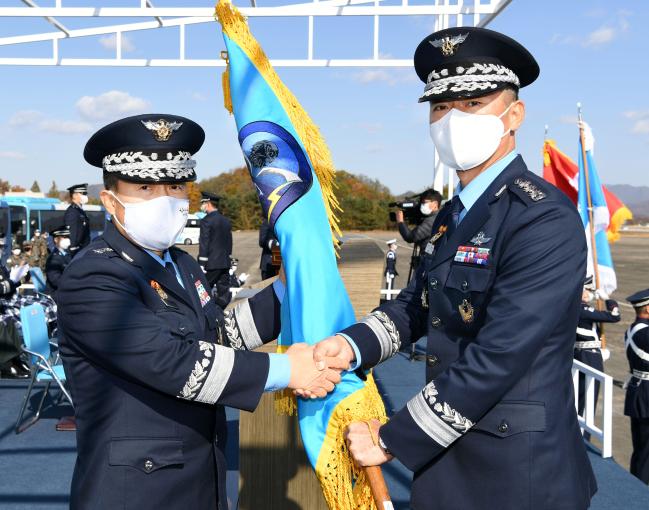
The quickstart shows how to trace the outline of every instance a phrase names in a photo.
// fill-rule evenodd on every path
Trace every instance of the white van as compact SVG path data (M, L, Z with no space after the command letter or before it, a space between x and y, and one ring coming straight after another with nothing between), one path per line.
M196 214L189 214L186 225L182 232L179 235L176 240L176 244L190 245L199 243L200 225L200 219L205 215L200 213L200 216Z

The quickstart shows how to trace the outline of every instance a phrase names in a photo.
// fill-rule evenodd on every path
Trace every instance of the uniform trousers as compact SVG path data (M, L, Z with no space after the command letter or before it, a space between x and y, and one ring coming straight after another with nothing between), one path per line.
M630 464L630 472L645 483L649 485L649 418L635 418L631 417L631 427L633 451Z

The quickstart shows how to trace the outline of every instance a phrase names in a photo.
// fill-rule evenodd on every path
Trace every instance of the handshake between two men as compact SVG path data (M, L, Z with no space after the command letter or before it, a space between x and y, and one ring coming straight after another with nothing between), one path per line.
M291 375L288 387L293 389L295 395L304 398L322 398L335 389L335 385L340 382L342 371L349 370L357 360L354 350L350 344L343 336L335 335L324 339L315 345L300 343L292 345L287 351L291 366ZM350 424L345 434L350 453L359 466L376 466L392 460L392 455L379 445L378 434L381 423L376 419L369 422L359 422Z

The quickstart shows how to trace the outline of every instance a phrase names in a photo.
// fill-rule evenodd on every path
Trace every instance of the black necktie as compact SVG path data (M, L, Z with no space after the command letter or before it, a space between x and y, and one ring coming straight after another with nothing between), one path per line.
M173 264L170 262L166 262L165 265L165 269L175 278L173 279L177 279L177 274Z
M450 220L447 225L447 239L451 236L455 230L459 222L460 213L463 209L463 205L459 197L457 195L451 200L450 209L450 215L449 213Z

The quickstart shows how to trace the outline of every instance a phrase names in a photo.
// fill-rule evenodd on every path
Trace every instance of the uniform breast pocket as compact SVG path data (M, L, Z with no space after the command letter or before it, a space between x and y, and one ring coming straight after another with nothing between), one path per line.
M169 307L164 309L156 310L155 313L169 328L172 334L172 335L186 339L193 339L196 335L196 333L190 322L184 317L179 309Z
M485 299L490 288L491 282L492 270L485 267L478 267L477 266L459 265L452 265L445 286L445 293L450 301L454 312L465 325L475 324L479 319L483 317Z

